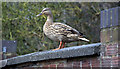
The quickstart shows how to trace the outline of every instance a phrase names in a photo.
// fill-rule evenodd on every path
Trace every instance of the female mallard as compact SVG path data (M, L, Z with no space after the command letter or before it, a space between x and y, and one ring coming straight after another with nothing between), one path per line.
M53 16L51 10L48 8L44 8L41 12L41 13L36 16L44 15L43 14L47 16L47 21L45 23L43 27L43 30L46 36L52 40L56 41L60 41L60 44L58 48L57 48L53 50L57 50L63 48L64 48L65 43L76 41L82 40L85 41L89 42L89 40L85 38L84 38L83 34L79 32L75 29L65 24L58 22L53 22Z

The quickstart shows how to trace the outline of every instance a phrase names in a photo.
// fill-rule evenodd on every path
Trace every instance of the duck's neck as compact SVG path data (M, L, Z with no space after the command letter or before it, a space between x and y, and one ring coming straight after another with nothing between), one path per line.
M47 18L46 24L47 23L48 24L52 24L53 22L53 16L52 15L48 15Z

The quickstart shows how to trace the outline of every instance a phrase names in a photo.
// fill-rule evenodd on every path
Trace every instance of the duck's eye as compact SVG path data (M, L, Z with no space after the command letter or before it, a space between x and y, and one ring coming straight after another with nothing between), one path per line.
M43 10L46 11L47 11L47 9Z
M50 9L46 9L43 11L48 11Z

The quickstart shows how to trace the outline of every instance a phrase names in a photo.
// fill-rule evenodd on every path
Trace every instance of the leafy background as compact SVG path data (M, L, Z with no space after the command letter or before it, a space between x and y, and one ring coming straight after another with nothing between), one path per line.
M100 13L102 10L111 8L115 7L120 6L120 3L114 2L116 3L97 3L93 2L89 3L69 2L31 2L3 2L2 5L2 16L3 14L2 23L2 39L5 40L16 40L17 42L17 54L20 55L35 52L40 51L53 49L57 47L59 43L54 41L52 41L45 36L43 32L42 28L46 20L46 18L45 16L37 17L35 16L40 13L42 9L47 7L51 9L53 14L54 20L55 21L64 23L71 26L71 27L75 28L79 31L85 34L88 39L90 39L90 43L93 43L100 42L100 21ZM74 42L66 44L66 47L74 46L78 45L89 44L85 42L77 41L79 42Z

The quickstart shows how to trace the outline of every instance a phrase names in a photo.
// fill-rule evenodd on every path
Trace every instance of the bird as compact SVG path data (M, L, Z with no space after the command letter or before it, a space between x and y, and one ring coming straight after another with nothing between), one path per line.
M80 32L66 24L59 22L53 22L53 16L52 12L50 8L45 8L39 13L41 14L36 15L37 17L43 15L44 15L48 18L47 19L43 27L43 31L45 35L49 38L54 41L60 42L59 47L55 49L52 50L58 50L64 48L66 42L67 43L76 41L80 41L80 40L88 42L91 41L87 39L83 34L83 33Z

